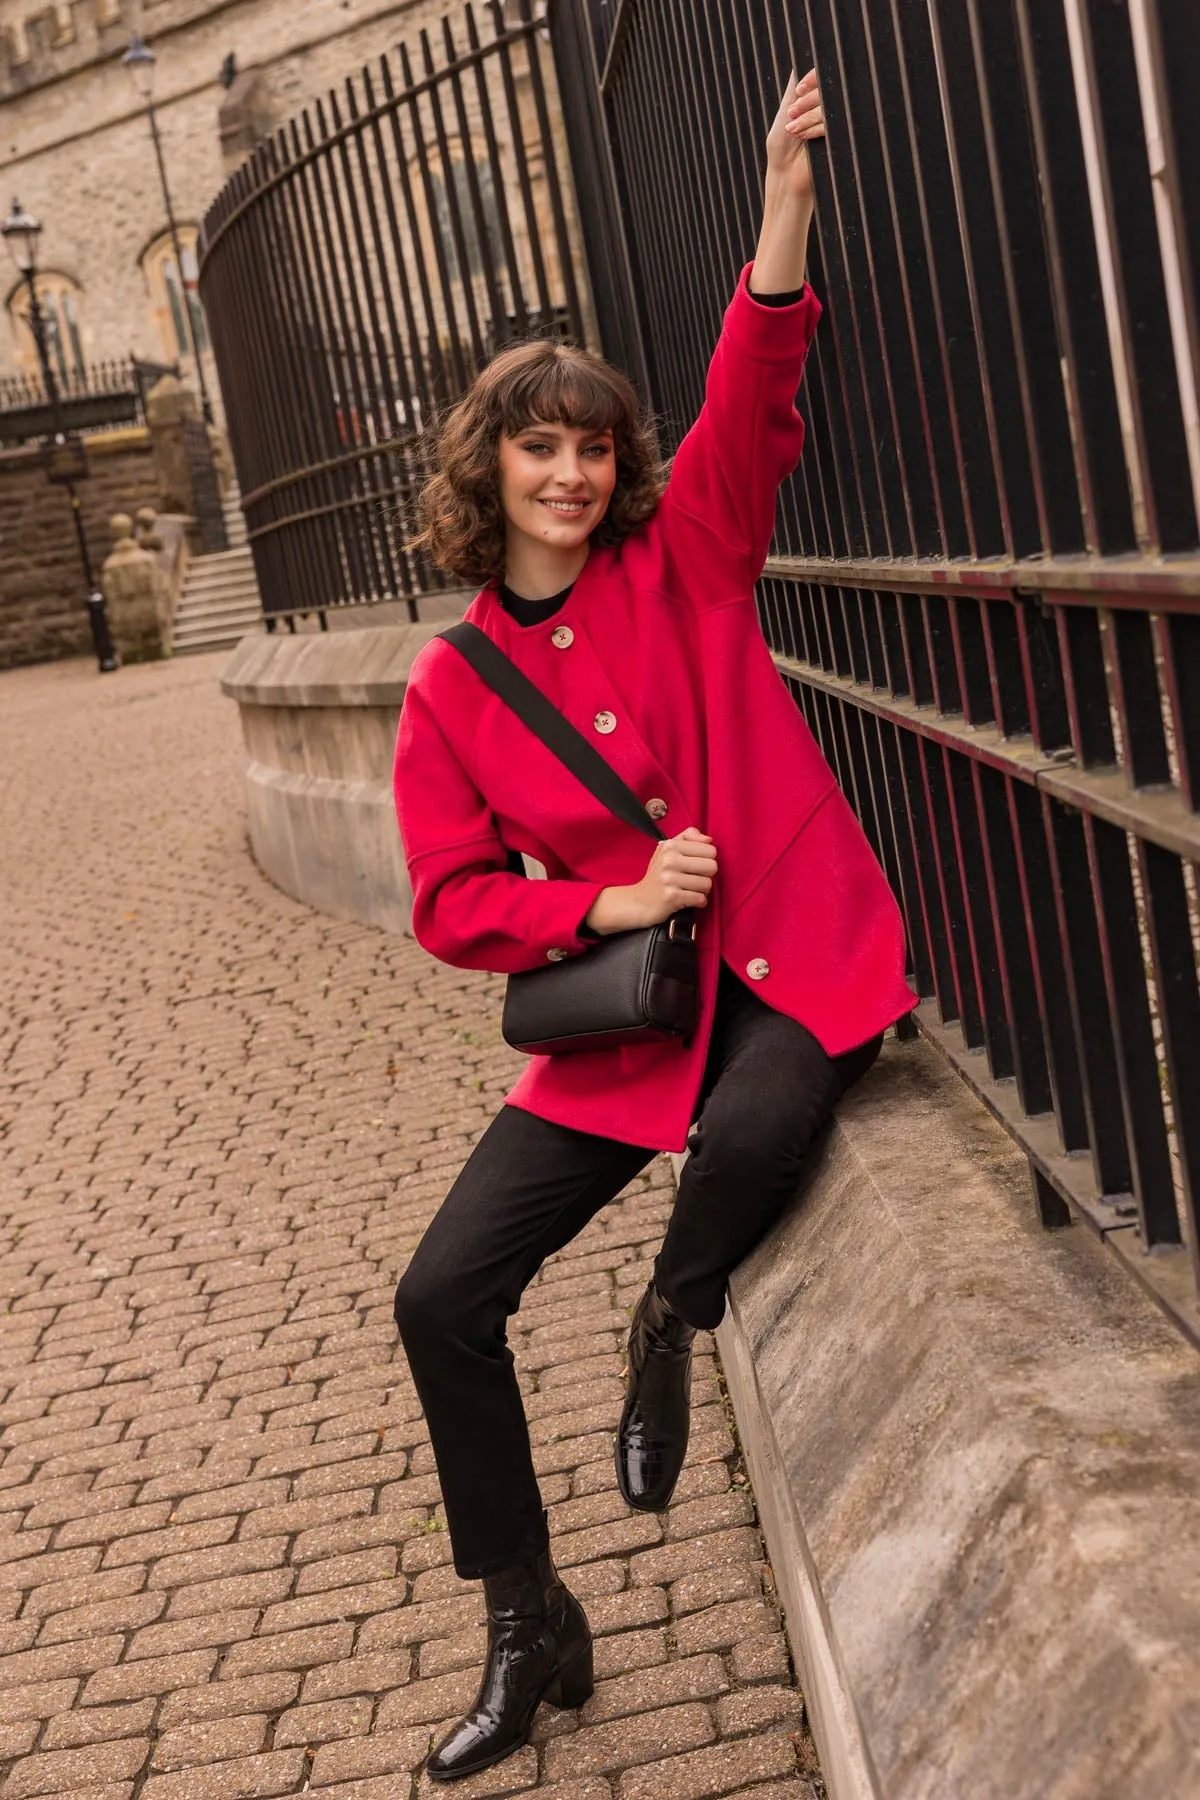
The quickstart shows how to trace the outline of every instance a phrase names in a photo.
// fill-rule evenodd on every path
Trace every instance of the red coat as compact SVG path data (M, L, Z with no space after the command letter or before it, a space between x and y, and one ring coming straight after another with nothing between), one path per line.
M543 624L522 628L504 612L493 585L480 592L465 616L483 629L599 748L636 794L668 803L660 826L669 836L695 825L716 841L720 871L708 907L697 913L704 1017L689 1048L675 1042L530 1059L508 1102L569 1127L664 1151L683 1149L701 1082L722 956L770 1006L804 1023L833 1055L871 1038L915 1003L905 980L901 914L864 835L778 673L758 628L753 591L771 541L778 484L798 460L804 429L793 402L821 308L809 290L791 307L763 308L749 295L744 271L710 367L705 406L675 459L667 491L654 518L616 550L594 548L564 607ZM400 720L395 763L395 800L413 888L413 932L428 952L452 965L511 973L589 949L577 930L602 887L635 883L646 871L650 842L608 813L494 695L452 647L434 639L414 661ZM543 862L549 879L529 881L504 870L506 845ZM616 728L598 734L593 721L613 713Z

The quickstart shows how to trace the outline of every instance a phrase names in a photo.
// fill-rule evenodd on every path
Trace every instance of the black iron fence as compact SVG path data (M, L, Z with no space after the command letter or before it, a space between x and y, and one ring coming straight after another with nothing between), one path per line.
M700 407L706 361L738 269L754 250L765 131L788 67L819 66L828 117L828 153L815 153L819 217L809 274L827 308L801 396L811 432L801 468L785 492L759 610L781 672L852 800L904 906L922 1026L1029 1154L1042 1221L1088 1220L1190 1334L1199 1339L1200 1013L1196 864L1200 856L1200 406L1200 106L1200 20L1177 0L887 0L568 0L553 15L573 159L598 196L582 213L604 343L645 375L674 442Z
M570 202L547 30L528 0L493 2L465 8L317 102L256 152L220 194L203 223L200 286L225 395L229 431L264 608L270 617L403 597L416 618L418 594L442 584L433 566L404 548L413 528L413 499L425 473L420 431L505 340L537 333L584 335L586 322L572 262Z

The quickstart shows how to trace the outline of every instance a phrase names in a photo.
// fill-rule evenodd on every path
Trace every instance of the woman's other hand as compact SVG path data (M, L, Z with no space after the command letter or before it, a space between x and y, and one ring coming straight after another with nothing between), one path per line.
M666 921L673 913L689 908L705 908L717 873L717 852L712 838L691 826L676 837L662 841L656 847L641 882L630 886L605 888L587 914L587 925L603 936L620 931L645 928Z
M773 182L811 204L813 193L808 143L825 135L825 123L816 71L811 69L798 82L791 71L778 111L767 138L768 184Z

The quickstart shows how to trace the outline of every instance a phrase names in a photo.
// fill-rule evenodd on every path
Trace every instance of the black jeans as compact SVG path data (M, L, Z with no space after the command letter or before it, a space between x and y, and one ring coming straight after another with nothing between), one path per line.
M480 1140L428 1228L397 1288L395 1315L429 1427L459 1576L475 1579L498 1571L546 1546L546 1527L506 1325L543 1261L571 1240L657 1153L566 1128L505 1105ZM832 1059L802 1025L772 1010L723 965L713 1036L679 1192L654 1270L655 1285L676 1311L696 1328L714 1328L723 1317L728 1276L770 1229L796 1190L803 1159L841 1094L876 1060L881 1038Z

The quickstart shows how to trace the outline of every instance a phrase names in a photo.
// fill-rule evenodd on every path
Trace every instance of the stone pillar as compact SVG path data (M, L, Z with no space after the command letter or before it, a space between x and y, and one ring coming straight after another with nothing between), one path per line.
M168 374L161 377L150 390L146 399L146 422L151 435L159 478L159 512L195 514L195 506L191 460L185 438L184 420L199 420L200 414L196 396L176 377Z
M123 663L160 659L169 653L167 585L154 556L133 539L133 522L127 513L117 513L109 521L115 544L103 566L101 581L113 639Z

